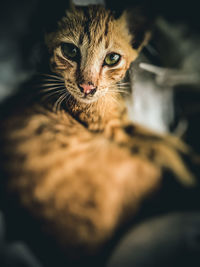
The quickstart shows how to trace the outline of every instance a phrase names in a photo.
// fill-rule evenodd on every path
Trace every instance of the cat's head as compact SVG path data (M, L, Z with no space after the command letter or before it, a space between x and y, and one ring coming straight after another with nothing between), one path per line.
M72 10L67 11L66 16L59 22L57 31L51 33L46 36L46 43L51 54L51 70L64 78L65 86L70 94L79 101L85 103L90 103L95 101L100 97L104 95L109 91L114 90L114 85L121 80L124 76L131 63L137 56L139 49L134 49L132 45L134 37L130 33L127 23L127 14L125 13L116 20L112 13L101 6L90 6L86 7L77 7Z

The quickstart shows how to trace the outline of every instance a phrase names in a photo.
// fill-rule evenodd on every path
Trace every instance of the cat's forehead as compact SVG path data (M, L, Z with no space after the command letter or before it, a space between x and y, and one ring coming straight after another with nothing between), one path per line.
M109 42L119 38L125 38L129 35L124 32L126 31L125 27L116 20L115 19L111 11L107 10L101 6L88 6L86 7L78 7L73 11L68 11L66 15L59 23L60 38L64 41L70 40L76 43L77 46L80 46L84 44L91 45L97 45L104 41L105 47L109 47Z
M71 37L81 44L82 44L83 40L83 39L87 37L87 41L90 42L96 40L99 36L101 33L101 38L105 37L108 33L108 27L112 25L111 24L113 19L113 17L110 12L99 6L89 6L85 7L76 7L76 8L73 12L71 11L67 11L66 16L59 23L59 29L63 35L63 39L65 36L69 38Z

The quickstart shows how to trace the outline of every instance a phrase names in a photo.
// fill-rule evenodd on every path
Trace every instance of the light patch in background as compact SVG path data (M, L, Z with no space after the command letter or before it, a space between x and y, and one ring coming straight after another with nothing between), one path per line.
M170 124L174 121L174 103L173 99L174 95L174 90L180 86L186 86L190 91L194 88L200 88L200 60L200 40L199 35L192 33L189 27L184 24L176 24L167 22L163 18L159 18L156 23L155 28L159 37L157 41L157 47L159 47L159 51L157 51L163 65L162 67L154 66L142 53L132 65L130 72L130 76L133 94L132 97L132 105L128 104L130 118L134 121L159 132L168 132ZM181 136L185 132L188 122L182 119L179 121L177 127L173 132Z
M21 66L20 65L18 56L14 54L13 57L10 57L0 61L0 102L2 101L8 96L13 93L20 83L24 81L30 76L30 72L23 71ZM1 50L0 52L0 59L1 57Z
M170 123L172 122L174 117L173 96L173 91L170 87L166 87L157 85L155 79L155 75L140 68L141 62L148 62L147 58L141 54L138 58L132 65L129 73L131 82L132 92L131 99L127 103L129 118L133 121L158 132L163 133L168 132Z
M1 34L0 51L0 102L4 100L8 96L13 93L20 84L30 76L30 70L27 70L22 64L22 60L21 41L29 29L29 23L32 12L33 12L36 1L29 1L22 3L18 0L19 3L11 7L9 4L3 5L2 10L2 14L6 14L6 16L1 16L0 30Z
M172 102L173 96L172 91L166 88L161 90L155 86L154 82L148 81L140 81L135 80L135 84L131 86L133 86L133 90L132 99L134 104L128 107L131 119L135 122L145 126L154 130L161 133L168 132L170 123L173 119L174 110Z
M92 5L99 4L104 5L104 1L102 0L73 0L72 2L76 5L78 5L83 6L84 4L84 6L94 4Z

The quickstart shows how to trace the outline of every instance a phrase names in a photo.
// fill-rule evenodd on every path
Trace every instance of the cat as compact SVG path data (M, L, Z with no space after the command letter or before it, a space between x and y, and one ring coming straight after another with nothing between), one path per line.
M148 30L136 45L137 36L129 30L130 13L126 11L118 18L110 11L101 6L88 6L86 7L74 7L66 12L66 16L59 21L56 31L46 34L45 40L50 56L50 66L52 73L46 75L45 83L41 84L39 90L28 88L7 102L2 112L0 129L1 161L1 206L8 218L16 219L23 229L27 222L21 214L26 214L35 222L42 233L46 234L73 264L77 262L81 263L86 259L93 259L107 242L112 239L120 225L136 214L144 200L158 191L162 183L164 169L168 169L180 183L189 186L195 183L194 175L188 170L183 161L181 155L188 153L189 148L175 137L159 135L129 121L124 100L127 84L122 82L131 63L136 57L149 38ZM26 234L30 244L34 241L28 235L37 233L31 228Z

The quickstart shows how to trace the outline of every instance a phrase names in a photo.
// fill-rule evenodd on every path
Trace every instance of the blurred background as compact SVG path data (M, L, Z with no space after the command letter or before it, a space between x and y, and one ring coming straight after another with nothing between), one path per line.
M159 132L170 132L181 137L192 146L195 151L200 152L200 73L200 20L198 2L194 0L187 1L173 0L164 1L154 0L116 1L112 0L102 1L92 1L76 0L75 3L81 5L100 3L115 11L118 16L127 8L133 8L139 5L143 6L146 17L152 25L152 38L139 57L133 64L129 72L130 79L132 83L133 94L127 102L131 119ZM188 200L186 193L183 205L187 206L186 210L181 208L164 209L160 212L154 212L155 202L144 216L135 223L133 227L129 227L129 232L122 235L119 240L114 241L106 263L108 267L115 266L132 266L136 267L151 266L200 266L200 212L193 203L199 199L194 198L191 206L186 204ZM18 88L22 82L28 79L40 68L45 68L45 51L43 39L44 32L54 29L57 20L63 16L69 4L67 0L47 1L36 0L22 1L7 0L0 3L1 14L0 19L0 31L1 35L0 48L0 102L2 102ZM0 213L0 266L4 267L11 266L48 266L20 240L8 240L9 233L7 233L4 215ZM67 266L59 263L50 266Z

